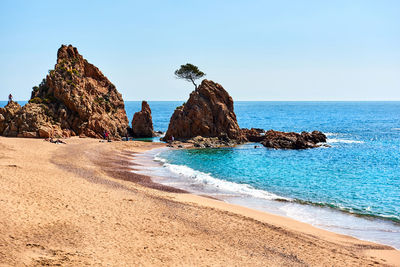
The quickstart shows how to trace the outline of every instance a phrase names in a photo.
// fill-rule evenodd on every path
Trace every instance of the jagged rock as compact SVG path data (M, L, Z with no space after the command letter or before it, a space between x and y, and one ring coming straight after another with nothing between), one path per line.
M191 143L194 147L201 148L211 148L224 147L228 147L233 146L237 144L238 143L234 140L229 139L226 135L222 135L224 136L216 137L205 137L199 136L186 140L187 143Z
M247 139L248 141L253 142L261 142L264 138L265 137L264 135L265 131L263 129L255 128L248 129L246 128L242 128L241 130L243 134Z
M38 137L37 134L37 132L24 132L23 134L22 132L22 137L30 138L34 138Z
M60 135L61 129L58 124L53 124L52 120L47 114L48 110L47 107L41 104L29 103L21 108L19 104L13 102L4 107L0 113L7 114L6 117L5 129L1 132L2 128L0 125L0 133L5 136L14 137L40 137L39 129L45 127L52 129L52 131Z
M316 144L319 143L326 142L327 138L326 135L319 131L314 131L310 133L306 132L302 132L301 135L307 142L311 142Z
M141 111L135 113L132 120L132 133L134 137L154 137L155 135L154 131L153 130L153 125L150 107L146 101L142 101L142 107Z
M113 84L104 76L98 68L91 64L80 55L75 47L62 45L57 54L57 63L40 85L33 88L29 103L10 116L13 109L7 106L0 112L5 119L0 124L0 135L9 136L32 136L31 132L36 132L37 136L44 137L52 136L56 137L83 136L99 138L103 137L104 131L108 131L111 138L116 139L126 135L128 120L125 111L122 97Z
M233 108L233 100L224 88L219 84L209 80L203 80L200 86L190 94L189 100L181 106L176 108L170 120L168 129L163 140L168 141L173 138L180 140L186 140L197 136L206 137L220 137L224 136L237 142L247 141L239 128Z
M21 110L21 107L17 102L11 101L3 108L0 108L0 136L3 132L7 133L7 136L14 137L18 136L18 129L16 125L16 122L14 121L13 120L16 114Z
M326 142L326 137L323 133L318 131L314 131L311 133L303 132L300 134L292 132L283 132L270 130L265 133L264 139L260 143L266 147L278 149L301 149L314 148L320 146L318 143L322 142Z

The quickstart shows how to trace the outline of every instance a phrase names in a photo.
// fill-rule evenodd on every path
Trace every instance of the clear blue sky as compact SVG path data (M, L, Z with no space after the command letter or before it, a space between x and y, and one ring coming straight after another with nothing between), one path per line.
M377 0L297 1L238 1L234 0L220 1L116 1L33 1L1 0L0 8L0 99L5 99L11 91L17 100L29 99L32 86L37 85L56 61L56 53L61 44L73 44L87 60L100 68L123 95L125 100L185 100L193 89L191 84L174 78L173 73L180 65L189 62L199 66L207 74L207 78L221 83L236 100L400 100L400 1Z

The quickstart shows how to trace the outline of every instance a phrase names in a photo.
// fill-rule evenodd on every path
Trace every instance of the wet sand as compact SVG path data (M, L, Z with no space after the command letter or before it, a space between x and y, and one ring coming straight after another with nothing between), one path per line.
M158 143L134 142L101 143L97 140L73 138L66 140L67 144L54 144L38 139L0 138L0 265L11 266L59 265L66 266L96 265L103 266L189 266L347 266L400 265L400 252L388 246L381 245L322 230L294 220L222 202L214 199L188 194L181 190L153 183L150 177L133 173L135 166L130 155L165 145Z

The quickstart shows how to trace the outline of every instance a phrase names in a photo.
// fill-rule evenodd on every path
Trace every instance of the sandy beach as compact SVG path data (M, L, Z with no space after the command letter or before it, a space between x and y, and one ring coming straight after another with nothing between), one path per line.
M122 142L102 143L95 139L85 138L71 138L64 141L68 144L52 144L41 139L5 138L0 136L0 266L32 266L43 265L80 266L85 265L108 266L370 266L400 266L400 252L388 246L373 243L319 229L307 224L286 218L226 203L213 199L189 194L181 190L153 183L150 177L133 173L134 167L134 154L162 146L162 143L135 142Z

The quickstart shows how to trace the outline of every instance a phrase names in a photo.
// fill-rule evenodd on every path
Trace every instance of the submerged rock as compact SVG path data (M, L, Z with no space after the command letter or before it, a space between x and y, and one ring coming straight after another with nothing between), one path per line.
M57 54L57 63L40 85L34 87L28 104L21 108L12 116L7 119L5 125L0 123L0 135L11 136L31 137L36 135L38 137L63 137L76 136L102 138L105 131L109 132L110 138L117 139L126 135L128 120L125 111L122 97L113 84L104 76L98 68L91 64L80 55L75 47L62 45ZM7 105L1 113L9 113L11 109Z
M181 106L176 108L170 120L168 129L163 140L166 141L172 140L172 138L180 140L187 140L198 136L205 137L209 137L226 138L239 143L246 140L239 127L234 111L232 98L223 87L219 84L209 80L203 80L200 86L191 93L188 101Z
M270 130L265 133L263 140L260 143L266 147L278 149L303 149L319 147L320 145L317 143L326 142L326 137L323 133L318 131L314 131L310 133L306 132L302 132L301 134L293 132L283 132Z
M155 135L153 128L153 124L152 120L151 111L150 107L146 101L142 101L142 106L141 111L135 113L132 120L132 133L134 137L154 137Z

